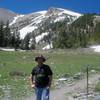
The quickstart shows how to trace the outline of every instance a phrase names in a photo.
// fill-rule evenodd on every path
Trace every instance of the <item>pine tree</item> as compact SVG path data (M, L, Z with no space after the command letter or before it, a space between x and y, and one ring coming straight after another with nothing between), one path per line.
M29 47L30 37L28 32L24 39L22 44L23 48L23 49L28 50L29 50Z
M7 22L4 29L4 46L11 46L11 34L9 25L9 21L7 21Z
M15 45L14 46L16 51L20 46L20 34L17 30L15 40Z
M57 37L56 37L53 43L55 49L56 48L63 48L61 49L66 48L67 48L68 44L67 45L68 36L63 28L61 28L61 31L60 29Z
M4 28L3 30L4 25L3 22L0 22L0 46L3 47L4 45Z
M100 22L96 24L95 31L94 38L97 43L100 43Z
M14 27L14 31L11 36L11 43L10 41L11 46L15 48L16 51L20 46L21 41L20 38L20 33L18 31L18 27Z

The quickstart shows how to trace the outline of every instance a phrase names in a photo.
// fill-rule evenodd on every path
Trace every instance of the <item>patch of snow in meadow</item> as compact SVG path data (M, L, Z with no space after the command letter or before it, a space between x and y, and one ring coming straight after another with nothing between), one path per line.
M41 49L46 50L53 48L52 44L49 44L47 45Z
M100 45L95 45L90 47L90 48L94 49L95 52L100 52Z
M15 49L11 49L3 48L0 47L0 50L5 51L15 51Z

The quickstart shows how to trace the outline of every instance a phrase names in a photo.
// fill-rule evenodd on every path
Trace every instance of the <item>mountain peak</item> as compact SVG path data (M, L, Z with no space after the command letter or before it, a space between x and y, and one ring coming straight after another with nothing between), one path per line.
M53 16L60 14L58 13L62 13L74 16L80 17L82 15L80 13L76 13L76 12L65 9L53 7L50 7L47 12L46 14L47 16L51 16L55 15Z
M47 10L59 11L57 10L61 11L61 9L56 7L51 7Z
M62 11L58 8L54 7L50 7L47 12L46 14L47 16L51 15L55 15L61 12Z

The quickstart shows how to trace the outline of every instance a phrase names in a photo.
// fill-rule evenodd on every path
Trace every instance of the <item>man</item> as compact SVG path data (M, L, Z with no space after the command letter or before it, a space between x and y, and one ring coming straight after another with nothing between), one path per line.
M42 55L35 58L36 63L37 61L37 66L33 68L32 72L31 73L31 79L30 77L31 81L30 79L31 83L31 87L35 89L36 96L36 100L49 100L49 90L51 85L52 79L52 75L53 75L52 71L48 65L44 64L44 63L46 60Z

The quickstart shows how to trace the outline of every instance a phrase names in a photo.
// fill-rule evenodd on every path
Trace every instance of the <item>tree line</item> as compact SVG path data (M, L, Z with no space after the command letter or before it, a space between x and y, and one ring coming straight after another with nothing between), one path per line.
M0 25L0 47L6 47L15 48L16 49L20 47L21 40L20 39L20 34L17 29L15 26L13 30L14 30L12 33L10 26L9 25L9 21L5 22L7 23L5 25L1 20Z
M30 41L33 36L33 35L30 34L32 33L28 33L25 37L24 39L20 39L20 33L18 27L14 26L10 27L9 25L9 21L5 22L7 23L5 25L1 20L0 25L0 47L16 48L15 49L15 50L19 49L28 50L36 48L35 47L33 39L32 41Z
M68 21L61 22L63 23L59 22L55 23L55 25L52 25L53 32L54 30L55 32L53 33L57 33L58 35L57 34L55 38L54 36L53 43L53 47L56 48L71 48L86 47L90 45L96 44L100 44L100 21L96 22L94 22L95 16L94 14L86 14L82 16L75 21L73 23L68 25L67 22Z
M72 23L68 25L69 21L66 17L64 21L53 23L51 23L51 18L50 18L46 20L42 24L37 30L38 34L44 33L45 32L49 32L49 35L44 37L44 41L47 42L49 43L47 44L50 44L52 40L53 46L53 48L62 48L60 49L69 48L77 48L81 47L84 48L94 44L100 44L100 20L98 21L94 21L96 16L100 16L99 15L93 14L84 14L84 15L80 17Z

